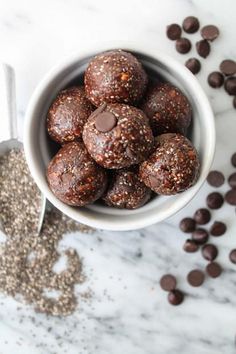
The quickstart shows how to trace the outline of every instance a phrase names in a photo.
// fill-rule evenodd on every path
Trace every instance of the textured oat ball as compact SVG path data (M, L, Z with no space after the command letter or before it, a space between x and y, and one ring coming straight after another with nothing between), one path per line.
M47 178L50 189L56 197L66 204L73 206L83 206L92 203L101 197L105 190L107 185L107 176L105 170L103 169L93 161L82 142L72 142L64 145L53 158L49 164L47 171Z
M81 87L72 87L64 90L59 93L53 102L50 108L47 115L47 128L49 135L51 139L61 144L73 141L81 138L82 134L83 127L88 118L94 109L93 105L90 102L86 97L84 87L80 86Z
M155 136L160 135L166 133L179 133L183 135L186 135L188 127L190 126L192 112L190 104L188 100L184 94L177 88L168 83L156 83L158 84L153 84L149 87L141 105L141 108L145 113L150 120L150 123L153 130Z
M138 167L135 167L127 169L123 169L114 171L110 184L106 193L103 199L107 205L118 208L123 209L134 209L138 208L142 206L150 199L152 191L142 183L138 178Z
M85 88L87 97L95 106L99 106L102 102L113 103L124 103L133 104L141 99L146 88L147 82L147 75L138 59L130 53L122 50L112 50L97 55L91 60L85 73Z
M199 173L199 169L200 167L198 155L196 150L187 138L179 134L170 134L159 135L156 139L156 150L147 160L140 165L139 176L144 183L155 192L162 195L173 195L184 191L193 185L197 180Z
M89 153L96 162L107 169L118 169L131 166L145 160L149 155L153 148L154 140L152 132L147 118L143 112L137 108L123 104L103 104L90 116L84 127L83 134L83 139Z

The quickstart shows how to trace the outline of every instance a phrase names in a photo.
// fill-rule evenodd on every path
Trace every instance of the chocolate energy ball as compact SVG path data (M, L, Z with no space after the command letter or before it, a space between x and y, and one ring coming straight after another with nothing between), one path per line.
M82 142L72 142L64 145L53 158L49 164L47 171L47 178L50 189L56 197L66 204L73 206L83 206L92 203L101 197L104 192L107 185L107 176L105 170L103 169L93 161Z
M142 183L138 178L138 168L134 167L135 168L123 169L114 171L110 185L103 199L107 205L123 209L134 209L138 208L142 206L150 199L152 191Z
M122 103L133 104L141 99L146 88L147 82L147 75L138 59L130 53L120 50L112 50L97 55L91 60L85 72L85 78L84 76L86 94L88 98L95 106L99 106L102 102L113 103Z
M156 138L156 150L149 158L140 165L139 176L144 183L155 192L162 195L173 195L184 191L192 186L198 178L200 165L198 155L196 150L187 138L179 134L164 134Z
M150 120L150 123L154 133L154 135L158 135L166 133L179 133L185 135L189 126L191 122L191 118L192 112L190 104L188 100L184 94L177 88L173 86L168 83L158 83L150 86L144 99L141 105L141 108L146 114Z
M72 87L64 90L59 93L53 102L50 108L47 115L47 130L52 140L53 140L61 144L68 142L70 142L82 137L82 133L83 127L88 118L94 109L93 105L90 102L86 97L84 87Z
M153 149L154 139L148 120L144 113L140 109L123 104L102 104L89 118L84 127L83 135L83 139L89 153L96 162L107 169L118 169L137 164L145 160L149 155Z

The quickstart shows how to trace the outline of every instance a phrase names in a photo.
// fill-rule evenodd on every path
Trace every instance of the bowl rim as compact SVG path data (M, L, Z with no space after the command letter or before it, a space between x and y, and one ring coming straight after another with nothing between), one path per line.
M214 115L208 99L200 84L196 78L187 68L171 57L165 54L157 48L153 49L148 46L134 42L124 41L114 41L112 42L101 42L95 45L83 46L82 50L74 52L56 65L47 73L36 87L32 95L26 111L24 125L24 143L26 159L32 176L40 190L45 196L54 206L73 219L86 225L100 229L115 231L124 231L140 229L162 221L172 216L188 204L200 189L206 178L212 164L214 156L216 135L215 128ZM192 193L189 192L187 198L182 194L183 198L181 198L175 207L171 207L162 217L158 214L143 218L138 214L136 220L122 221L119 225L109 220L105 220L105 214L101 220L95 218L91 218L80 213L79 208L73 208L69 207L56 198L49 189L49 187L45 188L45 183L38 172L37 162L36 164L31 153L31 129L33 121L34 113L38 101L47 88L51 81L65 69L80 60L103 51L121 48L128 51L133 51L157 59L170 68L174 67L183 77L183 81L188 81L188 85L191 85L192 89L196 94L207 116L209 129L208 136L208 154L204 168L201 172L197 182L191 189Z

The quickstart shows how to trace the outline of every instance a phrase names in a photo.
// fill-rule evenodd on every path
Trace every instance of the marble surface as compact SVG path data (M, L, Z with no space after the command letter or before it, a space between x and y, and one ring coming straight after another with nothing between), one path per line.
M132 354L210 354L235 353L236 319L236 301L235 297L236 279L236 268L228 261L228 254L231 248L236 247L236 233L235 208L226 205L219 211L212 212L213 218L227 222L228 232L224 237L212 240L220 249L218 260L224 269L221 279L208 279L201 288L191 288L186 281L186 273L196 267L204 269L206 262L199 253L193 255L185 254L181 247L186 237L178 229L177 225L182 217L193 213L196 208L204 206L206 194L213 189L205 184L199 193L186 208L167 221L139 231L117 233L98 231L90 235L79 234L67 236L62 243L76 247L84 259L84 265L88 278L87 282L78 288L78 293L91 287L94 296L88 301L81 301L75 314L67 318L53 318L34 313L32 309L0 294L0 354L60 354L64 353L77 354L119 354L123 353ZM0 0L0 27L1 59L11 64L16 69L17 81L18 115L21 135L25 109L34 88L45 73L56 63L87 43L105 40L136 40L152 46L157 46L183 63L190 56L195 55L195 49L188 55L182 56L175 52L173 43L165 38L165 26L172 22L181 22L186 15L197 15L203 24L213 23L220 26L221 37L213 43L211 55L206 60L202 59L203 68L198 77L210 100L215 114L217 130L217 145L214 168L222 169L227 177L233 170L229 160L235 150L236 115L231 100L221 88L217 91L208 87L206 77L209 72L216 69L223 58L236 58L234 13L236 9L236 0L178 0L122 0L115 2L104 0L31 0ZM169 306L165 294L159 287L159 278L166 272L174 273L178 280L178 286L187 294L184 303L178 307ZM190 37L195 41L201 36L197 34ZM226 184L220 189L224 192L228 189Z

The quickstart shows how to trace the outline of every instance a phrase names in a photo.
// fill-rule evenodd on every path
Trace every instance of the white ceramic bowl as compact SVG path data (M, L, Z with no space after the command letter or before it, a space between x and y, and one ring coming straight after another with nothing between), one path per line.
M66 60L49 72L36 89L29 104L26 115L24 142L27 162L34 179L40 189L51 203L64 213L77 221L99 229L116 230L135 230L159 222L171 216L185 206L197 192L206 178L212 163L215 147L215 132L214 117L208 100L197 80L186 68L171 58L162 53L158 50L147 48L145 46L127 42L105 43L85 50L80 51ZM134 53L141 61L145 67L180 88L187 96L192 106L193 112L193 123L191 139L200 154L201 166L200 177L195 185L187 191L177 195L168 197L162 196L156 197L144 206L136 210L121 210L96 204L81 208L70 207L58 200L52 193L48 187L45 175L46 167L53 154L51 146L46 133L45 124L46 114L51 102L58 92L81 77L91 57L102 51L120 48Z

